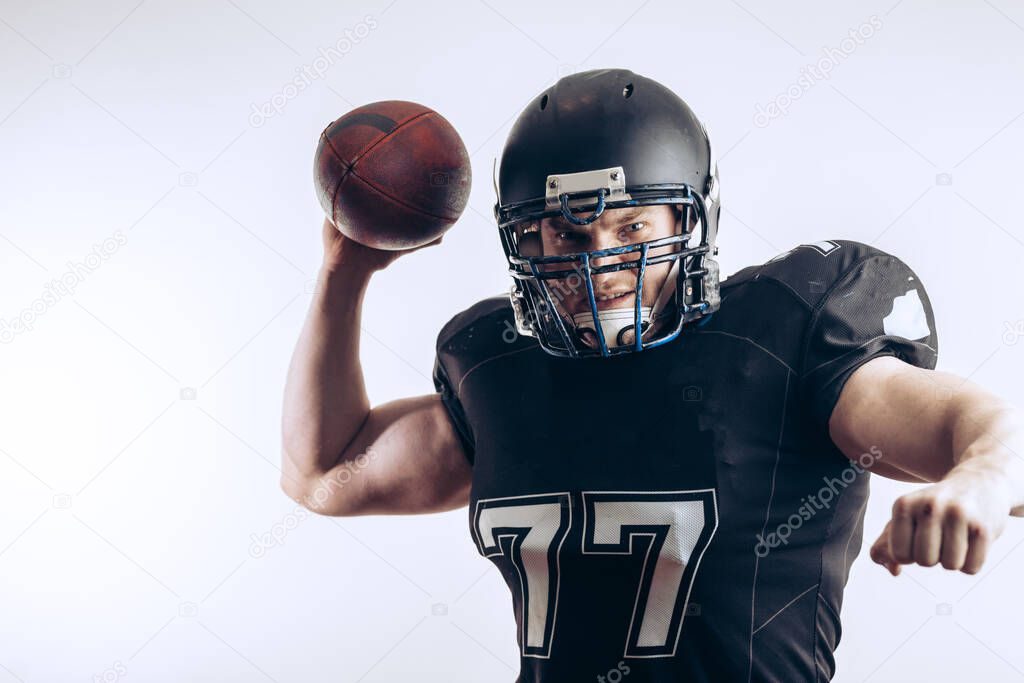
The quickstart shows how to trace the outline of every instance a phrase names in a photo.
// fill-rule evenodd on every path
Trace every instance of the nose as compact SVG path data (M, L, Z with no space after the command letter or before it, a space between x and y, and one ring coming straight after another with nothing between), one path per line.
M632 287L623 280L631 280L635 282L636 272L628 269L623 270L594 274L592 278L596 290L613 289L624 284ZM619 246L625 246L616 237L613 231L598 231L593 238L591 249L597 251ZM591 264L594 268L632 261L638 259L638 252L627 252L627 253L602 256L591 259Z

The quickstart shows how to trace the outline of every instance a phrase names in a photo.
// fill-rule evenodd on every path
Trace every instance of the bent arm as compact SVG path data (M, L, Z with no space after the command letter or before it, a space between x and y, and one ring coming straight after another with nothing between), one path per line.
M282 477L282 487L289 496L309 509L320 514L335 516L382 514L414 514L446 511L465 506L468 502L472 471L438 394L396 400L377 406L370 410L361 428L333 466L304 475L298 480Z
M286 379L282 417L283 450L288 457L283 458L283 475L286 480L298 482L325 472L337 464L344 449L357 433L371 411L359 359L361 309L371 272L353 267L325 268L320 271L312 302L292 356Z
M282 417L282 487L289 496L316 512L332 515L349 515L427 512L456 508L467 503L471 469L439 395L428 395L394 401L370 409L359 359L361 308L370 276L388 256L344 239L321 270L313 300L293 354L287 376Z

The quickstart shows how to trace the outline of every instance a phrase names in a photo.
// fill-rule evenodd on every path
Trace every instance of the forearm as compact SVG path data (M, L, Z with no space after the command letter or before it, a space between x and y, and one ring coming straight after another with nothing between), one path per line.
M994 397L970 391L954 414L951 430L952 449L955 463L946 478L957 476L971 476L990 481L996 488L1004 491L1009 501L1014 516L1024 516L1024 412Z
M287 479L301 481L326 471L337 464L344 449L357 433L370 412L370 408L359 358L359 346L362 303L371 272L354 266L342 267L324 266L319 273L312 302L291 359L285 387L282 426L283 450L283 473Z

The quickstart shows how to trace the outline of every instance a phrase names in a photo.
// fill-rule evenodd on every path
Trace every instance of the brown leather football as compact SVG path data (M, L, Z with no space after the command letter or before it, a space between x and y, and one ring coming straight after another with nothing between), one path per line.
M364 245L385 250L409 249L431 242L448 230L461 215L468 201L471 185L471 163L463 142L454 127L436 111L415 102L391 100L368 104L355 109L333 122L323 131L316 152L314 170L317 197L332 223L345 235Z

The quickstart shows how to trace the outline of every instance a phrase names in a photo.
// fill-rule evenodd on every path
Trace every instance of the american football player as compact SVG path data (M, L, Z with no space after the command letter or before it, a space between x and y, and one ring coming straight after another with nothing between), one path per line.
M283 488L292 498L325 515L421 513L466 508L471 540L502 574L512 594L521 659L520 682L629 681L819 681L833 678L844 585L861 545L870 473L927 485L895 501L891 520L871 548L871 558L895 574L908 563L976 574L1009 515L1024 514L1022 413L968 380L935 370L938 344L933 309L922 281L900 258L856 241L831 239L805 244L719 280L716 240L720 209L718 169L707 131L687 104L662 84L629 71L609 68L568 75L530 101L510 131L496 172L496 225L511 277L511 293L487 298L454 315L437 336L433 394L369 406L358 357L361 303L371 276L399 255L361 247L324 224L325 258L313 302L288 373L283 426ZM361 457L362 467L342 488L328 483Z

